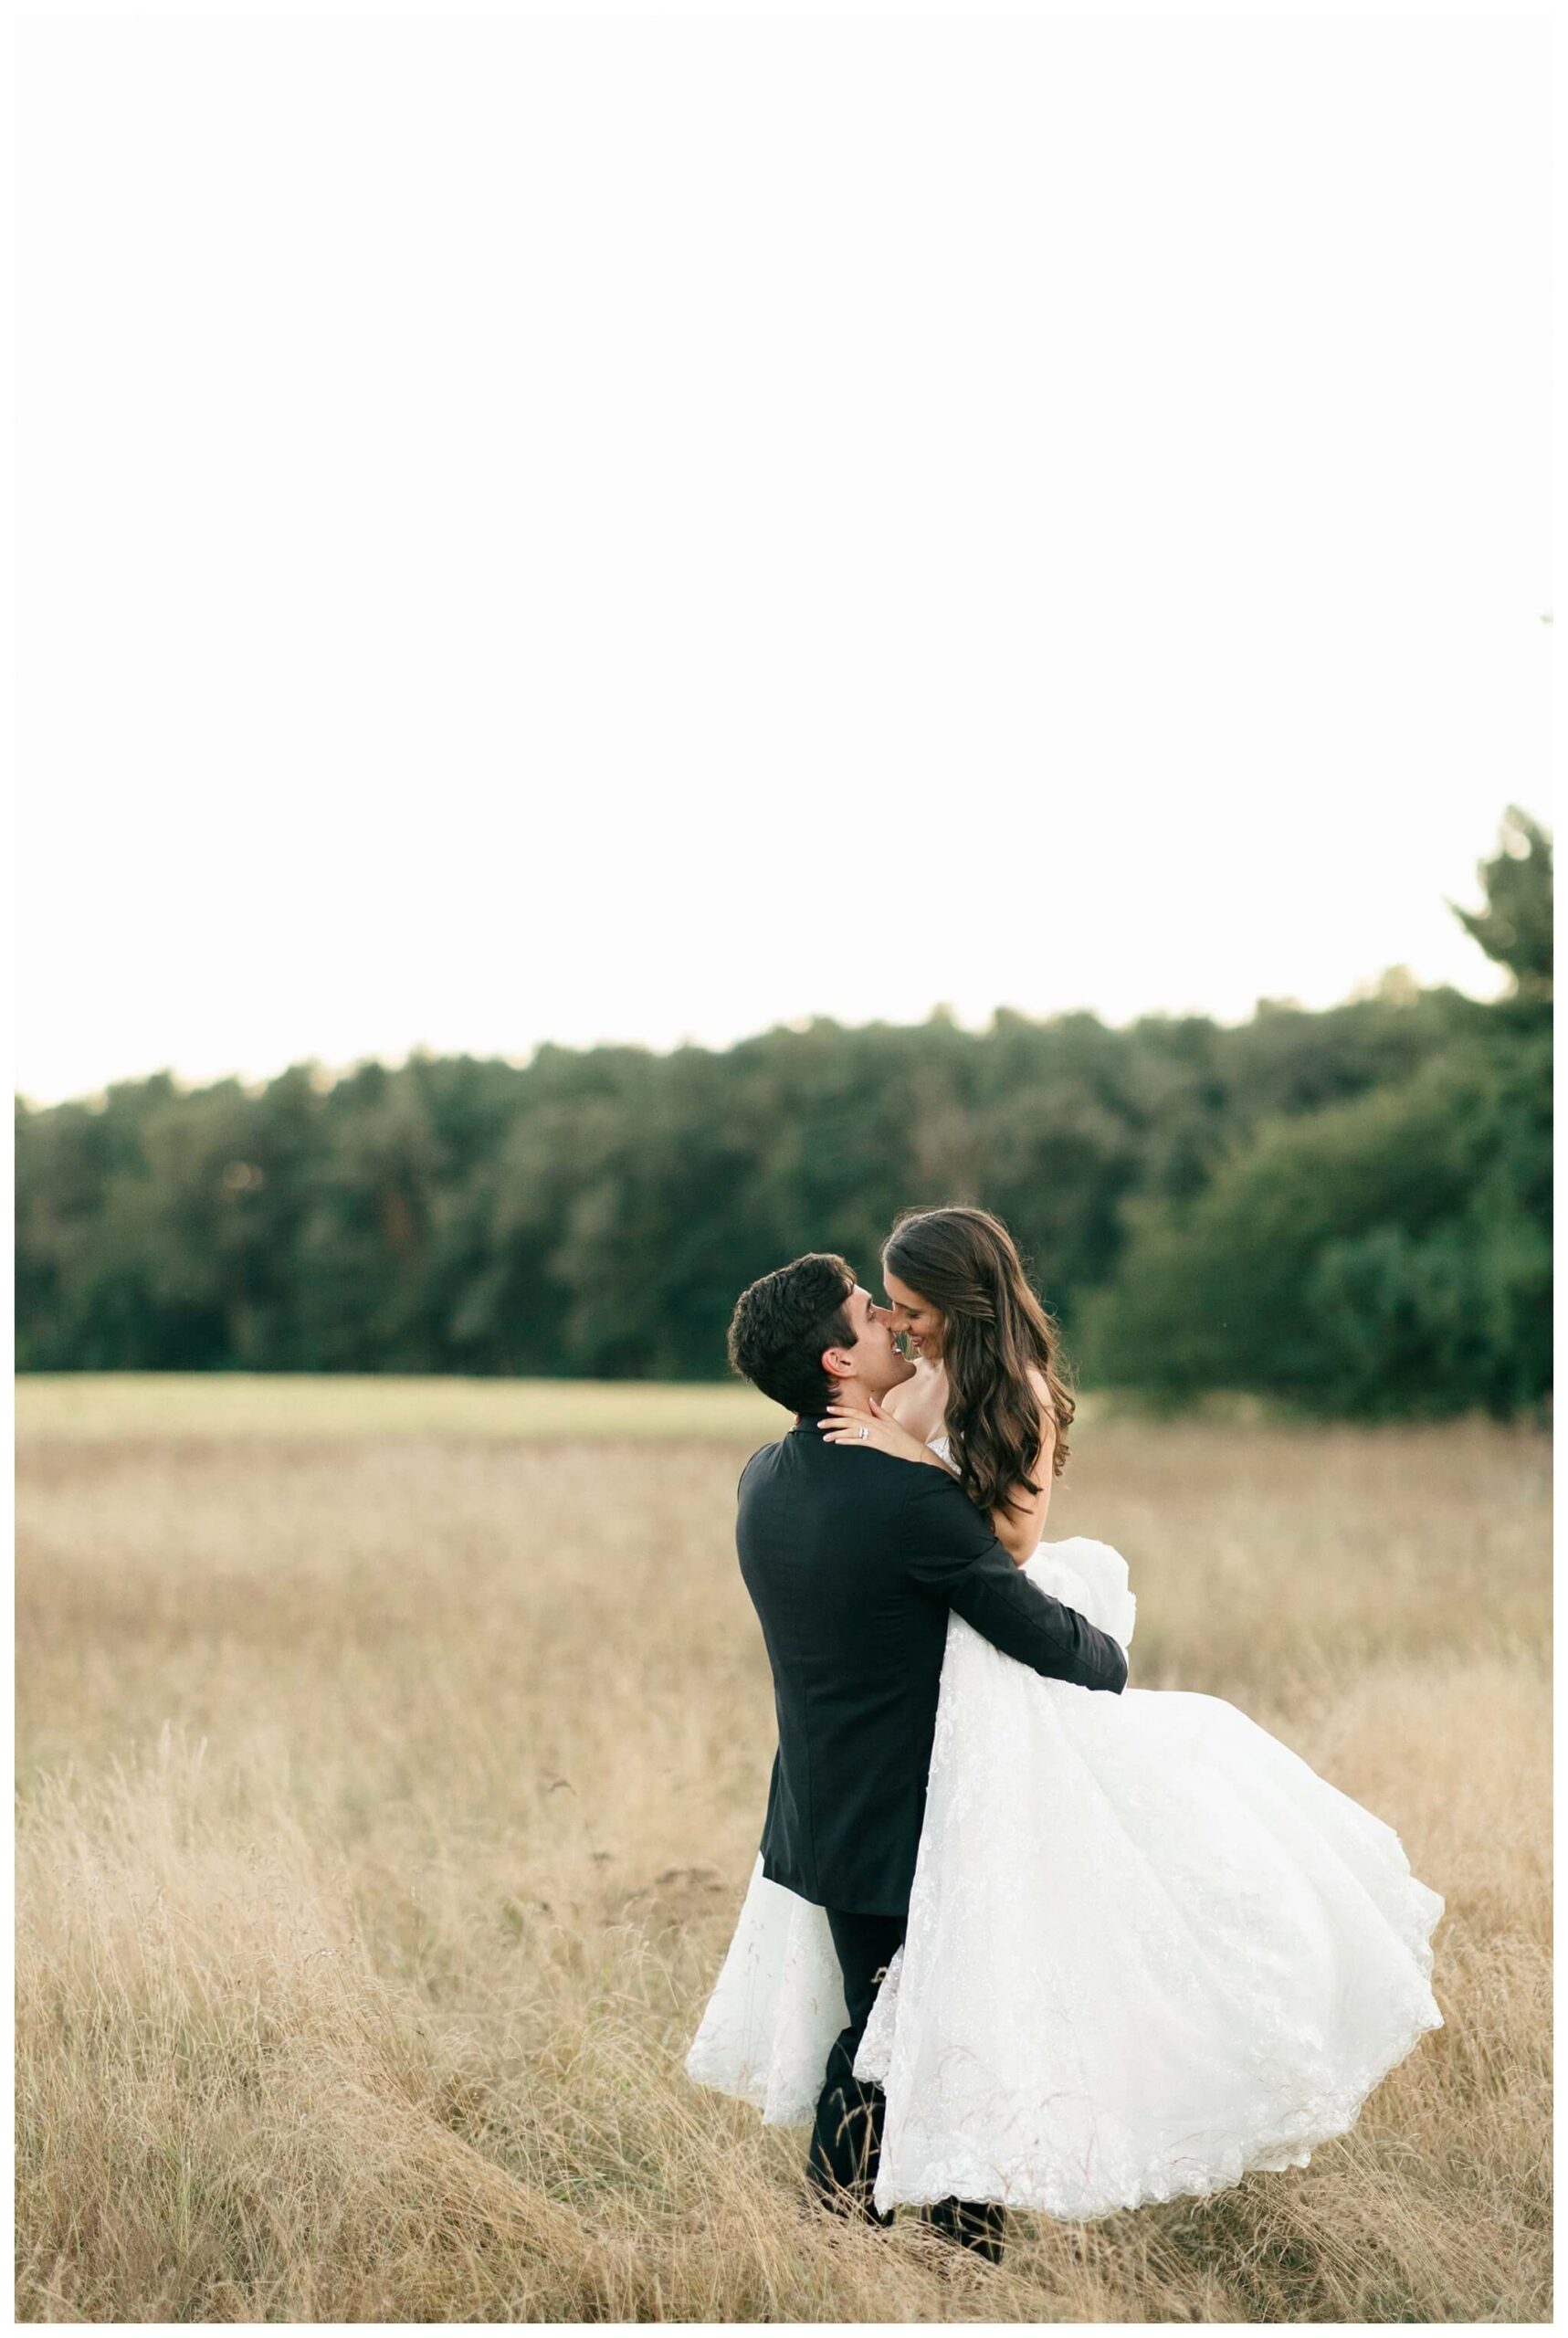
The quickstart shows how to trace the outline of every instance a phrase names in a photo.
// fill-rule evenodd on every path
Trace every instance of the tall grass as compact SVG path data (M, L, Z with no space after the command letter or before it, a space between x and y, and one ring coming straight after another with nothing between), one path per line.
M934 2254L911 2219L884 2237L803 2223L795 2206L802 2141L686 2082L680 2059L729 1933L754 1849L773 1744L766 1665L730 1543L741 1442L515 1441L489 1435L193 1439L172 1406L162 1435L24 1435L18 1492L18 2311L26 2320L1527 2321L1550 2318L1548 1484L1542 1441L1481 1426L1373 1435L1107 1423L1084 1435L1048 1531L1097 1532L1126 1551L1141 1601L1132 1679L1227 1695L1399 1828L1416 1872L1447 1895L1435 1982L1447 2021L1374 2093L1355 2129L1301 2170L1077 2227L1021 2217L1002 2270Z

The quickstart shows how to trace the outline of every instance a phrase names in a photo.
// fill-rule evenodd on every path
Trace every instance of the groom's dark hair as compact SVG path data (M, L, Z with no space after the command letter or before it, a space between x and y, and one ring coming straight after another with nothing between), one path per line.
M854 1346L856 1339L845 1305L855 1287L854 1270L837 1254L807 1254L762 1277L744 1290L736 1304L729 1328L728 1353L732 1367L784 1408L804 1416L818 1413L832 1393L820 1361L826 1348Z

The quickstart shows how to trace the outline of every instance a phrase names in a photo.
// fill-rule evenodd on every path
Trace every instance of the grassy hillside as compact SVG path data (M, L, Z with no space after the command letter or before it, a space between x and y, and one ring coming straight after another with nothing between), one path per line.
M1292 2173L1079 2227L1021 2217L1005 2268L933 2263L909 2218L886 2238L802 2225L794 2203L804 2140L687 2083L680 2060L730 1932L756 1845L773 1740L767 1667L730 1536L738 1462L778 1419L737 1391L489 1384L71 1381L22 1387L18 1509L17 2299L26 2320L1530 2321L1551 2315L1549 1491L1545 1440L1483 1425L1382 1432L1089 1422L1049 1528L1102 1535L1127 1553L1140 1603L1131 1678L1227 1696L1399 1830L1416 1873L1447 1896L1434 1981L1447 2023L1376 2090L1353 2132Z

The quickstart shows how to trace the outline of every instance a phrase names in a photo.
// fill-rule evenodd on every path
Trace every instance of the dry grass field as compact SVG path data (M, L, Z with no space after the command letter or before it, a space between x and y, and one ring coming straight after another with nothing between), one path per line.
M1398 1828L1417 1874L1446 1895L1435 1982L1447 2021L1374 2093L1355 2130L1300 2170L1081 2227L1020 2217L1003 2269L930 2255L912 2219L884 2237L803 2224L794 2204L803 2140L686 2082L680 2059L731 1924L756 1844L773 1744L766 1665L730 1542L735 1474L770 1423L740 1395L581 1395L542 1417L528 1392L341 1388L25 1385L18 1396L17 2311L26 2321L1546 2321L1550 2316L1549 1485L1546 1441L1480 1424L1380 1434L1087 1419L1050 1530L1100 1534L1127 1553L1141 1603L1131 1678L1228 1696Z

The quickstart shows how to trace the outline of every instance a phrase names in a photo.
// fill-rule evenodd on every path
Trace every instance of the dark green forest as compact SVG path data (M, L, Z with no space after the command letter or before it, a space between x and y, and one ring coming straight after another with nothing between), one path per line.
M1036 1021L1005 1010L975 1033L940 1012L918 1027L778 1028L724 1050L541 1048L529 1062L417 1055L395 1070L371 1062L330 1081L316 1064L296 1065L257 1090L232 1079L185 1093L169 1074L113 1085L102 1100L17 1111L16 1355L19 1370L216 1370L713 1378L724 1374L724 1331L735 1293L756 1275L806 1248L841 1249L875 1286L879 1240L900 1206L971 1199L997 1211L1018 1237L1084 1384L1122 1386L1170 1406L1217 1388L1249 1390L1308 1412L1378 1418L1532 1411L1550 1390L1552 842L1529 816L1511 810L1481 879L1485 907L1456 913L1511 979L1491 1004L1390 974L1374 995L1320 1013L1263 1001L1246 1025L1155 1016L1116 1029L1084 1013Z

